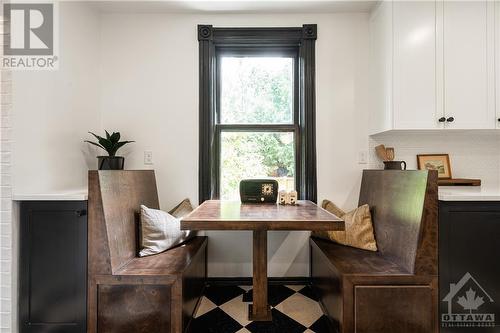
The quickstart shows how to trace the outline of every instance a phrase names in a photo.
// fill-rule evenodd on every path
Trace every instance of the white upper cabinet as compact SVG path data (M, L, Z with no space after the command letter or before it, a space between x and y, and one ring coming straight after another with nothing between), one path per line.
M442 117L442 110L437 108L436 82L436 2L428 1L412 2L394 1L393 6L393 34L394 38L393 51L393 103L394 127L398 129L425 129L442 128L444 124L437 121Z
M393 102L392 95L392 57L391 57L393 45L392 34L392 2L382 2L374 11L370 19L370 48L371 52L370 57L371 81L372 102L372 106L370 118L370 126L373 133L385 131L391 129L393 125L392 114L392 106Z
M438 1L383 1L372 14L370 19L371 37L371 54L373 106L370 121L372 134L394 129L398 130L459 129L487 129L500 128L500 111L495 116L495 109L500 110L500 3L490 1Z
M493 23L494 12L491 7L494 3L483 1L466 2L460 1L445 1L443 5L443 37L444 91L443 89L445 115L447 119L446 128L461 129L489 129L495 127L494 86L494 48L493 29L487 30Z

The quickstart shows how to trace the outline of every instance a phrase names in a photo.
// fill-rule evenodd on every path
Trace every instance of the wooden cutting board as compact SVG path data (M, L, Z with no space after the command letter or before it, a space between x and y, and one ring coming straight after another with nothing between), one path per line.
M438 181L438 185L441 186L481 186L481 180L479 179L439 179Z

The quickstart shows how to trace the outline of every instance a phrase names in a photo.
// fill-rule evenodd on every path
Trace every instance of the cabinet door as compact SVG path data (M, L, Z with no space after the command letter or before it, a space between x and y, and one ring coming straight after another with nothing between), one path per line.
M450 327L461 324L448 322L441 316L449 313L456 314L470 313L481 314L494 313L497 324L500 313L500 290L499 286L500 276L500 267L497 262L500 255L500 248L498 244L500 237L500 202L440 202L439 211L439 278L441 333L493 333L498 332L498 327ZM467 295L470 289L474 292L474 298L482 300L475 305L473 313L462 301L464 297L470 299ZM459 289L451 290L458 285Z
M495 125L494 97L493 58L493 45L492 40L493 12L490 7L494 5L486 1L444 1L443 8L443 44L444 53L443 57L444 67L444 110L447 118L454 117L454 122L446 122L446 128L459 129L492 129Z
M393 42L392 37L392 2L386 1L382 1L374 11L370 18L370 49L371 51L370 60L372 96L372 111L370 114L370 134L373 134L393 129L392 104L392 46Z
M443 128L443 123L437 120L443 116L442 111L437 109L436 82L436 5L435 1L413 1L409 2L403 1L398 1L393 3L394 55L393 67L394 125L395 129L428 129Z
M87 242L86 202L22 202L21 209L20 242L19 325L21 333L57 333L82 333L86 331Z

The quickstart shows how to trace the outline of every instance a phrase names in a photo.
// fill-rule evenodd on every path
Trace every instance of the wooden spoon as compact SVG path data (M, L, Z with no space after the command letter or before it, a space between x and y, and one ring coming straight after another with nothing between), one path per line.
M375 147L375 148L377 156L383 161L386 161L387 159L387 154L385 146L382 144Z
M386 150L386 156L388 161L393 161L395 157L395 153L394 148L390 147L388 147L384 150Z

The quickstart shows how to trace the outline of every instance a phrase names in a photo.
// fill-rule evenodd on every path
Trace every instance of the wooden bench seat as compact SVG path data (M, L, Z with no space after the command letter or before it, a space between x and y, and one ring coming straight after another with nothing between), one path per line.
M437 194L437 171L426 171L364 170L359 201L359 205L369 204L371 211L378 251L373 252L340 245L321 239L311 238L311 279L324 311L329 318L336 332L349 333L438 333L438 280L437 251L438 247Z
M139 171L90 171L89 175L88 264L88 308L87 325L89 333L155 332L162 333L180 333L185 331L188 326L203 291L206 279L206 259L207 237L195 237L184 244L159 254L140 258L138 254L138 224L140 205L143 204L151 208L159 209L159 203L154 172L150 169Z
M327 261L337 269L343 275L392 275L401 275L410 274L408 271L391 261L379 252L374 252L363 250L341 245L325 240L312 238L311 245L322 253Z
M192 260L197 254L206 244L207 237L203 236L194 237L194 238L185 244L174 248L162 253L141 258L135 258L117 271L117 275L141 275L145 276L150 275L176 275L188 268Z

